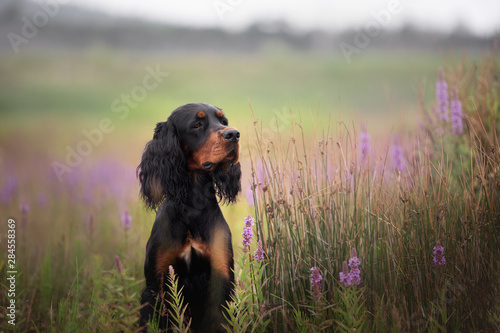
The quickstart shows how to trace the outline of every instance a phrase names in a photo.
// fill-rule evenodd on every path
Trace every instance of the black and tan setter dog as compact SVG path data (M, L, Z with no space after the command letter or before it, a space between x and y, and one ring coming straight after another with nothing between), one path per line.
M137 172L141 187L141 195L147 207L157 210L156 217L146 249L144 270L146 281L146 287L142 294L141 326L145 331L148 320L159 318L160 329L166 327L168 320L168 296L161 296L167 289L164 285L171 264L179 279L179 287L183 286L183 293L193 329L202 332L214 332L222 330L223 306L232 297L234 278L231 233L219 206L219 201L232 204L241 188L241 172L239 160L239 140L240 134L236 128L228 126L228 120L221 109L205 103L193 103L184 105L174 110L167 120L156 125L153 138L145 147Z

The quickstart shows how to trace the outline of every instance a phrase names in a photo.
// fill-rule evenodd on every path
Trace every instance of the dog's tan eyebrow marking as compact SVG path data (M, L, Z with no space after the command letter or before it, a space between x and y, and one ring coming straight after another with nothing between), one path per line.
M204 118L206 115L203 111L199 111L197 114L197 117L200 118Z
M216 114L217 114L218 117L222 118L224 115L222 111L220 110L218 110Z

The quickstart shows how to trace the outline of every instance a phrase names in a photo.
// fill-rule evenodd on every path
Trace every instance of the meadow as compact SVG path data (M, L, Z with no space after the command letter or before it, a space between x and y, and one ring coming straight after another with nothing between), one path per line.
M232 230L238 280L234 302L228 304L228 332L365 332L492 332L500 330L500 112L500 92L497 54L456 57L450 56L370 54L348 65L343 58L284 54L276 50L265 58L211 54L166 57L122 54L98 48L79 54L52 53L4 57L0 67L0 205L1 209L0 246L7 249L9 218L16 221L16 331L83 332L137 331L140 292L144 283L142 269L145 245L154 219L154 212L145 210L139 199L135 170L146 142L151 139L155 122L165 120L171 110L189 101L203 101L222 107L233 125L242 131L243 192L237 204L222 208ZM9 301L8 256L3 254L0 260L1 315L5 318ZM153 89L143 80L158 68L162 73ZM243 228L252 233L249 247L242 245ZM70 167L62 173L54 172L54 162ZM189 324L181 320L176 327L186 332ZM12 330L12 326L2 320L0 330ZM443 79L438 79L438 67L443 68Z

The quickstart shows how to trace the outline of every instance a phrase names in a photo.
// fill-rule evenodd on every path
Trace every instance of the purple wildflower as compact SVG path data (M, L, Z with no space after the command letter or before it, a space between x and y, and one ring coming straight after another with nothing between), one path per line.
M444 75L443 71L440 67L438 70L438 79L436 82L436 96L437 104L436 108L437 116L439 120L449 120L448 109L448 85L444 79Z
M346 287L350 285L351 285L351 280L348 268L348 265L346 261L344 261L343 264L343 271L339 273L340 279L340 283L344 284Z
M172 265L169 265L168 271L169 269L169 275L172 280L176 279L175 278L175 271Z
M439 240L437 240L436 245L433 249L434 250L433 253L434 257L433 259L433 263L438 266L443 266L446 262L446 260L444 256L444 247L442 246L441 245Z
M359 269L360 261L357 257L356 249L354 248L353 247L351 257L349 260L349 266L351 269L350 274L351 284L354 285L359 285L361 281L360 275L360 271Z
M247 203L249 206L254 206L254 201L253 192L251 186L247 186L244 191L244 195Z
M346 261L343 262L343 271L339 273L340 281L345 286L355 285L359 285L361 282L359 266L360 265L360 261L357 256L356 250L354 247L352 250L351 257L348 265ZM348 266L350 267L350 271L348 270Z
M405 168L405 164L403 148L398 143L397 139L395 139L395 141L391 149L394 168L396 170L400 172L402 172Z
M127 230L131 228L131 226L132 218L127 209L126 209L121 218L122 222L122 229Z
M1 201L5 204L9 204L12 200L13 195L14 196L18 189L18 184L17 180L14 176L10 176L6 181L3 186L0 190L0 197Z
M246 228L247 227L253 227L254 225L254 218L250 215L248 215L244 220Z
M368 158L369 153L370 149L370 136L367 132L364 123L362 123L362 132L361 132L359 137L360 147L360 157L361 163L364 163Z
M310 278L311 286L313 290L314 295L319 298L321 290L321 285L322 277L317 267L312 267L310 271L311 271Z
M37 202L40 207L46 207L48 203L48 198L46 194L44 193L39 193L38 197L37 198Z
M452 134L456 136L460 135L463 131L462 112L462 104L460 100L458 99L456 89L454 89L452 93L452 99L450 103L451 119L452 130Z
M253 216L249 215L245 218L244 223L245 221L245 227L243 228L243 232L242 234L243 238L242 243L244 247L244 251L248 253L251 242L251 238L253 237L253 231L254 221Z
M259 239L257 248L254 252L254 258L255 260L260 262L264 260L264 252L262 248L262 243Z
M26 203L22 203L19 207L20 210L23 215L28 213L30 209L30 206Z
M244 227L243 234L242 232L243 239L242 243L245 249L245 253L246 252L250 249L247 248L249 247L251 243L251 239L253 235L253 231L252 228L250 228Z

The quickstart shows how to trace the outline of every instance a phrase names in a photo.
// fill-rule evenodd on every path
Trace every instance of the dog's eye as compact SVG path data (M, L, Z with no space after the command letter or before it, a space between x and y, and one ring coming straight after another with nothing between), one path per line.
M194 128L198 128L202 126L203 124L200 122L196 123L193 127Z
M222 125L227 126L228 126L228 121L224 119L221 120Z

